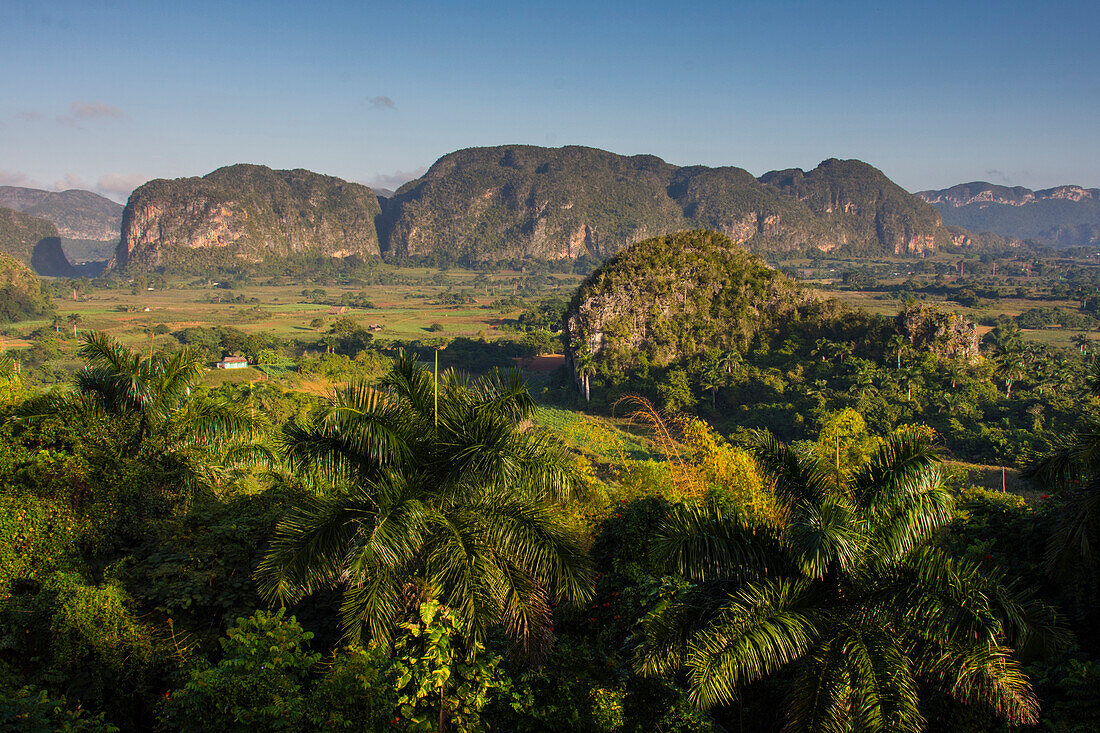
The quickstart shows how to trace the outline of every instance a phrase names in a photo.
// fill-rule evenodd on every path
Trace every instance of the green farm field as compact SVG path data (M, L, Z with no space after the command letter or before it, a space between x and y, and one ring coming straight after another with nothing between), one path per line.
M106 331L129 345L148 344L147 328L163 323L172 331L192 326L230 325L248 333L269 332L281 337L309 340L318 339L330 323L341 316L348 316L364 326L382 326L376 333L379 338L409 340L437 336L451 337L484 335L489 338L513 335L498 329L503 319L516 316L520 309L502 310L491 306L495 300L511 293L514 274L499 275L490 286L474 289L468 285L477 272L447 270L447 285L341 286L320 287L329 301L338 301L344 296L362 297L374 304L375 308L344 307L308 302L311 298L302 295L303 289L316 290L318 284L262 285L247 284L230 291L173 281L165 288L137 291L96 289L71 297L54 298L58 314L64 317L74 313L80 316L78 328ZM12 346L25 335L52 322L41 318L8 327L6 336ZM448 290L470 292L475 302L461 305L443 305L435 301ZM562 295L569 295L579 277L560 276ZM437 271L409 268L397 272L412 277L424 278ZM439 323L444 329L440 332L428 332L429 326ZM319 329L309 326L318 317L325 322ZM220 298L244 302L210 302Z

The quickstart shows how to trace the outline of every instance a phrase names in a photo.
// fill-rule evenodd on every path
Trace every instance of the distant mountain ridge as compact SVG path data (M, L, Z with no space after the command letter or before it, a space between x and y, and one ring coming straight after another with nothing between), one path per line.
M203 177L151 181L135 190L125 208L113 268L201 268L306 255L342 257L379 255L398 262L407 258L469 265L526 260L573 260L583 257L601 261L635 242L680 231L707 228L758 251L837 250L874 254L923 254L954 240L934 207L903 190L876 168L857 160L826 160L815 169L774 171L758 178L737 167L676 166L650 155L625 156L593 148L508 145L465 149L443 156L421 177L390 193L304 170L282 171L246 164L223 167Z
M860 161L828 160L809 173L794 170L769 173L759 179L737 167L675 166L651 155L623 156L597 149L575 146L556 148L516 145L459 150L438 160L423 177L403 185L387 203L383 240L385 252L416 257L437 252L461 261L480 261L528 256L543 259L575 258L584 254L601 260L636 242L677 231L701 228L712 229L761 251L817 247L825 251L845 246L874 251L921 253L948 241L936 209L901 189L878 170Z
M75 189L58 192L11 186L0 186L0 206L18 211L50 221L59 229L57 235L68 239L113 242L118 240L123 209L122 205L89 191Z
M1042 244L1063 247L1100 245L1100 189L1069 185L1037 190L1020 187L1007 187L980 181L963 184L940 190L921 191L915 194L940 210L946 224L963 227L975 231L988 231L1003 236L1035 241Z

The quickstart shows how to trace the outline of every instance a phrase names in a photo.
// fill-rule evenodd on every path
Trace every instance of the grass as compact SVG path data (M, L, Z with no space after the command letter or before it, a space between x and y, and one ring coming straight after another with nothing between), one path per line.
M588 456L598 463L621 463L627 460L644 460L658 457L650 448L646 439L639 435L628 431L614 421L606 418L558 408L539 406L536 410L534 422L559 434L569 447Z
M74 300L70 297L55 298L58 313L64 316L74 312L82 317L78 328L106 331L130 346L147 345L146 329L162 322L173 331L190 326L231 325L247 333L269 332L282 337L315 341L340 314L331 313L332 306L305 302L302 283L282 286L249 285L230 291L210 287L192 286L177 280L166 289L132 292L125 290L93 290ZM440 323L444 330L434 335L475 337L483 334L489 339L514 336L500 329L501 320L518 315L518 310L502 312L489 305L507 289L499 286L475 293L475 303L459 306L434 304L440 294L471 279L476 273L447 271L448 285L348 286L325 286L327 297L337 301L345 294L365 297L379 307L371 309L348 307L343 314L366 326L379 324L378 337L407 340L427 338L429 324ZM8 328L7 339L16 339L40 327L49 326L51 321L39 319ZM242 296L248 303L210 303L212 296ZM579 277L561 276L563 294L568 294ZM399 271L404 275L427 275L422 267ZM326 321L319 331L308 324L317 317Z

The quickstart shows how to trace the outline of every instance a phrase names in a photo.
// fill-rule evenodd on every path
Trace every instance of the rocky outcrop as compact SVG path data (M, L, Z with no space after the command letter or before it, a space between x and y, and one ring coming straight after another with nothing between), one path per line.
M577 369L601 370L607 374L622 374L638 363L662 365L710 350L746 350L756 333L812 299L786 276L767 267L763 261L726 236L711 231L689 231L644 241L618 253L583 282L568 308L564 327L569 358Z
M339 257L380 255L375 221L382 214L376 194L366 186L302 170L276 170L256 165L236 165L216 170L204 177L152 181L133 191L123 213L120 242L109 269L146 269L162 267L185 270L201 270L213 265L245 261L253 263L299 255Z
M983 182L974 182L958 185L942 190L920 191L916 195L931 204L959 208L973 205L992 204L1008 206L1024 206L1037 201L1054 200L1063 200L1075 202L1086 201L1100 201L1100 189L1094 188L1089 189L1074 185L1065 185L1043 190L1033 190L1022 187L1009 187Z
M978 357L980 339L976 324L953 312L944 311L933 306L922 304L908 307L902 310L895 319L895 329L916 352L930 352L949 358L958 358L973 362Z
M1012 239L1027 240L1050 246L1094 246L1100 243L1100 189L1069 185L1040 190L995 185L985 182L972 182L941 190L923 191L916 194L939 209L946 223L976 232L989 232Z
M876 245L894 254L924 254L947 242L948 237L942 226L943 220L935 208L905 191L877 169L861 161L828 159L810 172L794 169L770 172L761 177L761 181L805 203L813 212L824 220L825 225L841 243L858 248Z
M740 168L677 167L651 155L624 156L586 147L502 146L461 150L439 159L422 178L406 184L388 201L382 237L385 253L398 258L429 256L468 263L528 258L545 259L605 258L636 242L681 230L703 228L716 231L759 251L817 248L826 251L845 246L867 251L921 254L946 241L937 211L894 184L877 170L858 161L826 161L814 171L778 171L758 179Z
M88 191L74 189L60 192L10 186L0 186L0 206L13 209L50 221L56 226L60 237L70 239L114 242L118 241L123 207L115 202Z

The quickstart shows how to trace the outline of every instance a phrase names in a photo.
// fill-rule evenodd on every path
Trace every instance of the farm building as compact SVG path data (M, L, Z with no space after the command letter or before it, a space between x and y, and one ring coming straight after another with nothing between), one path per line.
M220 369L233 369L246 368L249 366L247 358L242 356L229 356L216 363L216 367Z

